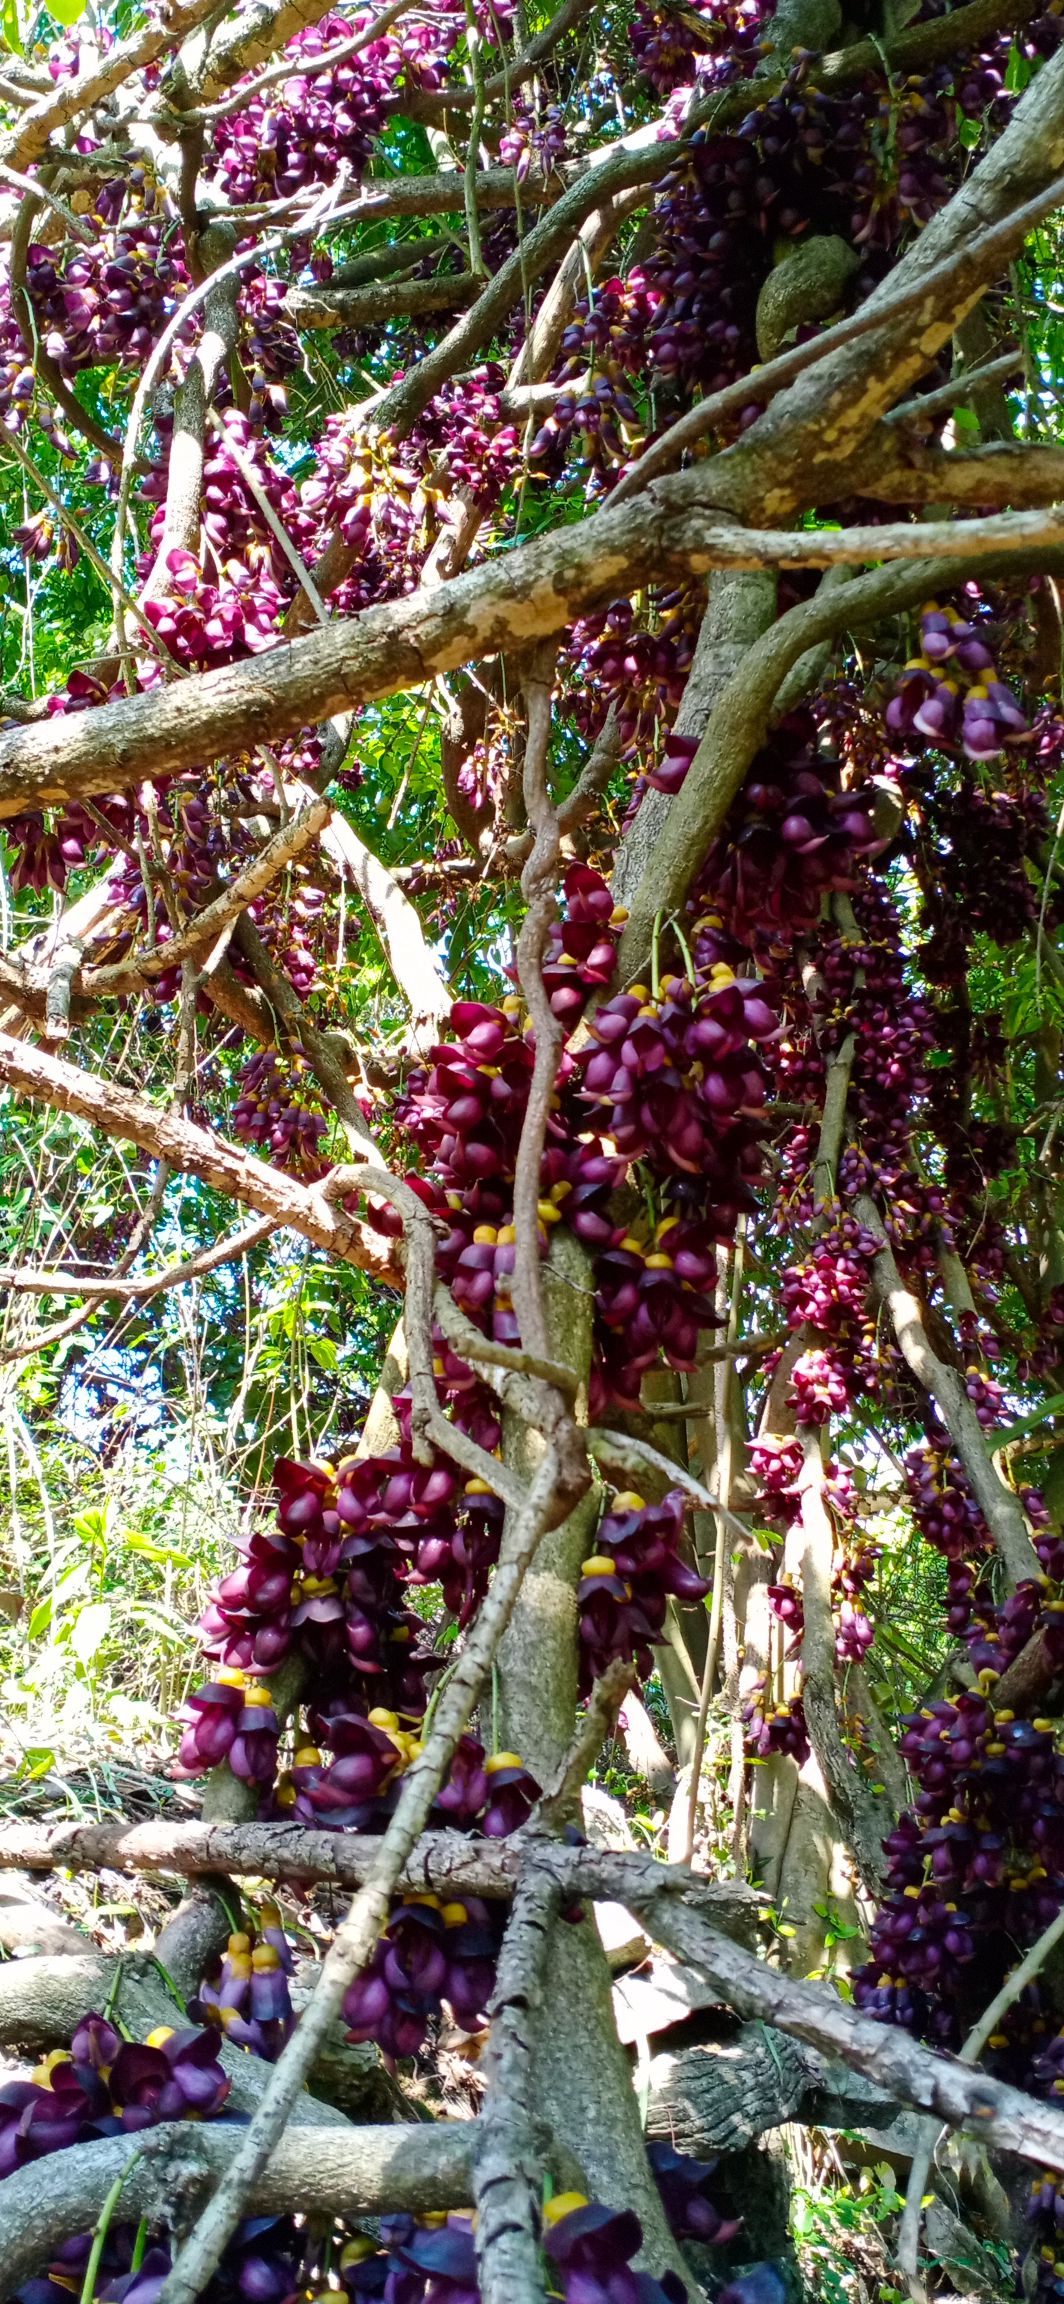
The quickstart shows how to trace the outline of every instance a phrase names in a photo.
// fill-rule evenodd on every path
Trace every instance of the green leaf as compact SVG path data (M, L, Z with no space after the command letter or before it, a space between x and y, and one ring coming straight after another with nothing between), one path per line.
M124 1532L123 1542L126 1549L155 1563L168 1563L176 1567L185 1568L193 1566L192 1556L172 1547L158 1544L141 1531L135 1529Z
M89 0L48 0L48 10L55 20L66 28L76 23L85 12Z
M50 1772L56 1763L56 1754L52 1748L30 1746L25 1748L23 1756L25 1767L25 1774L29 1781L34 1781Z
M24 56L24 47L20 27L16 0L3 0L2 16L0 16L0 27L5 45L19 56Z
M1064 1407L1064 1392L1053 1395L1026 1416L999 1432L995 1431L993 1435L993 1444L996 1449L1021 1439L1037 1431L1039 1427Z

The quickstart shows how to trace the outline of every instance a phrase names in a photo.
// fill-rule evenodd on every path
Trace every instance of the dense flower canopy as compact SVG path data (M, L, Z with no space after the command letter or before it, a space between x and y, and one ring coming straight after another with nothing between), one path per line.
M837 0L437 1L33 8L11 0L0 61L0 538L7 578L0 713L0 1153L6 1185L3 1377L16 1599L3 1698L61 1786L67 1718L151 1738L170 1869L201 1801L209 1862L241 1879L207 1926L195 1896L158 1933L166 2024L124 2018L120 1986L56 2000L43 2061L0 2087L0 2225L39 2178L49 2241L11 2277L24 2304L286 2304L298 2294L414 2304L773 2304L829 2294L804 2222L784 2235L724 2152L682 2152L667 2121L645 2142L649 2049L630 2088L594 1906L628 1899L657 1940L742 2018L765 1963L819 1986L788 2026L926 2114L1000 2121L1026 2176L942 2177L1001 2293L1064 2299L1064 1998L1051 1956L1064 1904L1064 1171L1061 1166L1064 829L1059 413L1064 24L1058 0L936 0L845 17ZM322 2048L391 2089L390 2122L465 2061L472 2138L367 2149L346 2191L304 2159L280 2207L262 2171L312 2130L285 2122ZM197 2227L157 2196L125 2215L141 2130L202 2127L215 2200ZM718 1873L745 1932L746 1991L679 1946L655 1857L689 1867L688 1916ZM914 2145L897 2274L917 2300L946 2274L919 2257L930 2138ZM49 1480L72 1492L71 1434L110 1501L57 1540ZM597 1848L579 1789L607 1746L625 1854ZM187 1503L114 1541L115 1511L147 1468ZM208 1469L223 1507L193 1558L187 1497ZM137 1700L137 1642L163 1624L167 1667ZM74 2179L107 2169L91 2231ZM341 1930L321 1882L360 1885ZM27 1554L24 1461L45 1534Z

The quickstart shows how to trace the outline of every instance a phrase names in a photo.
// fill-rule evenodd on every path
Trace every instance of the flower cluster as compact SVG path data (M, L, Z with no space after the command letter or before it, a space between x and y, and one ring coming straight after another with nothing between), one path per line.
M651 1645L661 1638L669 1597L688 1603L705 1598L709 1584L679 1556L686 1505L683 1493L674 1489L655 1507L634 1492L618 1494L598 1527L595 1554L584 1561L577 1593L581 1650L581 1684L584 1694L615 1658L633 1658L643 1676L652 1671Z
M886 708L886 727L893 737L922 736L941 751L959 745L966 758L981 763L998 758L1005 746L1025 741L1030 732L1025 716L1010 688L997 677L993 656L976 623L961 617L953 608L932 603L921 614L921 652L906 664L901 681Z
M295 1964L277 1907L269 1902L262 1907L259 1925L232 1933L220 1961L211 1964L189 2009L202 2024L216 2027L228 2041L267 2061L276 2061L295 2024L288 1980Z
M0 2090L0 2177L53 2152L103 2136L146 2129L164 2121L210 2117L220 2112L231 2086L217 2059L217 2038L209 2029L156 2030L146 2043L124 2041L105 2017L90 2013L75 2030L70 2051L53 2051L31 2080L6 2082Z

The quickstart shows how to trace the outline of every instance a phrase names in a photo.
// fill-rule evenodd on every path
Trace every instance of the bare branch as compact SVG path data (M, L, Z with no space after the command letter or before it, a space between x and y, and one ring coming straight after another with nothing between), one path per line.
M393 1288L402 1284L392 1244L366 1224L330 1207L320 1194L296 1182L274 1166L231 1148L210 1132L157 1107L150 1100L26 1044L0 1030L0 1078L20 1093L86 1120L106 1134L166 1160L175 1171L196 1175L226 1196L257 1209L279 1228L290 1228Z
M242 1256L270 1236L277 1227L273 1216L266 1216L183 1261L138 1279L120 1278L115 1275L100 1278L70 1274L22 1270L0 1271L0 1284L19 1292L49 1295L77 1296L94 1300L146 1301L158 1294L183 1285Z
M921 1305L901 1276L878 1208L866 1194L854 1198L854 1213L881 1244L873 1268L875 1291L893 1326L899 1350L913 1375L933 1400L959 1456L996 1547L1014 1584L1041 1574L1021 1502L1000 1477L988 1453L979 1419L959 1374L940 1360L927 1338Z
M537 2010L542 2005L551 1935L559 1900L556 1884L548 1875L531 1868L520 1874L498 1963L496 1983L490 2007L491 2029L484 2062L488 2088L477 2127L473 2182L477 2221L476 2244L480 2292L484 2304L542 2304L543 2288L539 2250L543 2171L535 2114L532 2039Z

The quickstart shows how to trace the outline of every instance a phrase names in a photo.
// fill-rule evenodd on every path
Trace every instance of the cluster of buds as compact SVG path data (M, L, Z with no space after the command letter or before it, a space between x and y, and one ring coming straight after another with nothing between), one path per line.
M727 1128L759 1115L765 1100L765 1075L758 1048L776 1037L779 1022L757 978L738 978L724 961L715 964L704 987L685 977L666 977L655 994L638 985L600 1008L590 1028L591 1047L582 1059L582 1096L602 1113L605 1130L628 1159L652 1157L664 1171L701 1175L706 1154Z
M221 2110L231 2085L217 2058L217 2036L208 2029L156 2030L145 2043L123 2040L105 2017L90 2013L75 2030L70 2051L53 2051L29 2080L7 2082L0 2090L0 2177L53 2152L109 2134L144 2130L165 2121L211 2117Z
M195 555L176 546L167 553L165 563L169 580L167 593L145 599L142 612L173 658L190 670L231 663L274 646L285 599L269 567L254 572L238 561L228 564L224 586L206 582Z
M599 873L586 864L575 864L569 868L564 884L564 908L561 918L551 926L549 944L541 972L553 1014L569 1028L577 1021L591 992L609 983L616 962L616 937L628 916L625 907L615 907L608 885Z
M881 853L889 842L876 828L877 785L867 784L853 790L842 789L839 762L819 750L816 722L804 709L785 718L758 754L722 830L709 851L699 883L699 898L718 907L734 933L750 945L789 943L815 927L824 893L854 888L860 863Z
M683 1492L673 1489L656 1507L634 1492L619 1493L598 1528L596 1553L584 1561L577 1593L581 1655L581 1687L584 1694L615 1658L633 1659L644 1676L652 1670L652 1645L662 1636L669 1597L688 1605L704 1598L710 1586L679 1555L686 1506Z
M993 656L976 624L959 616L952 608L932 603L921 614L921 653L909 660L885 713L886 728L892 737L923 736L939 750L959 746L967 758L979 763L997 759L1006 746L1024 742L1031 735L1028 722L1011 689L997 677Z
M190 287L189 277L166 217L143 209L115 229L105 231L91 247L81 246L63 262L48 247L33 243L27 253L26 287L40 341L68 380L81 370L103 364L142 369L175 303Z
M694 653L699 613L689 593L660 597L644 625L639 626L631 601L621 599L573 626L569 652L574 711L589 736L598 734L612 705L616 711L623 757L631 757L652 744L664 722L678 710ZM541 458L556 438L565 439L564 422L575 426L580 396L574 394L570 409L560 401L540 436ZM611 295L620 283L608 283L596 294L595 324L609 333L608 314ZM607 403L597 394L600 430ZM587 364L577 353L573 365L578 369ZM617 405L615 390L609 405Z
M432 474L423 481L425 497L453 495L459 488L468 489L485 510L498 500L508 483L520 452L520 430L504 418L499 397L505 383L505 370L493 363L445 385L422 414L410 436L410 443Z
M639 70L664 97L688 83L695 72L700 84L708 78L713 86L753 72L762 48L764 11L757 0L702 0L684 17L651 5L650 0L639 0L628 35Z
M228 2041L267 2061L276 2061L295 2024L288 1980L294 1967L291 1952L277 1906L268 1902L262 1908L258 1925L232 1933L220 1961L211 1964L189 2009L201 2023L216 2027Z
M552 104L533 111L518 90L511 97L511 117L499 141L499 159L504 165L513 166L519 183L524 181L534 160L546 176L568 155L568 141L564 113L558 105Z
M685 2304L687 2290L676 2275L667 2271L660 2280L633 2267L643 2239L640 2221L632 2211L612 2211L577 2193L563 2193L545 2202L543 2244L549 2270L550 2292L564 2304ZM382 2221L379 2246L369 2239L349 2243L341 2257L340 2278L352 2304L384 2298L391 2304L480 2304L474 2226L468 2215L453 2213L415 2223L409 2216L395 2216Z
M271 1049L261 1050L247 1060L239 1075L239 1094L232 1111L233 1134L267 1154L275 1164L307 1177L319 1177L325 1170L319 1151L329 1123L318 1103L318 1090L302 1044L293 1040L283 1057Z
M314 185L333 183L342 165L354 181L364 173L376 139L396 101L395 88L404 61L398 42L385 38L372 41L357 54L316 69L329 50L350 41L352 30L369 30L373 18L365 13L352 19L330 13L287 44L292 76L266 92L250 94L247 108L220 119L213 138L215 176L231 203L241 205L260 199L289 198Z
M432 1049L428 1073L411 1074L405 1099L396 1110L399 1122L427 1156L444 1187L464 1193L478 1184L512 1179L533 1065L533 1051L528 1038L516 1027L521 1003L512 995L497 1009L475 1001L458 1001L451 1010L450 1023L455 1039Z
M794 1759L800 1767L811 1752L808 1731L801 1694L796 1694L774 1703L763 1681L753 1688L741 1707L745 1747L748 1758L755 1761L785 1756Z
M386 2057L412 2057L420 2052L446 2000L457 2024L470 2033L486 2026L503 1923L503 1911L473 1898L445 1902L429 1893L394 1900L387 1924L370 1962L347 1991L342 2009L352 2042L375 2040Z
M1032 1941L1056 1914L1064 1894L1064 1833L1061 1804L1064 1765L1050 1720L1026 1718L992 1704L993 1674L987 1672L977 1688L931 1704L907 1718L901 1748L919 1787L917 1801L884 1843L890 1862L887 1892L873 1927L869 1961L854 1981L858 2004L892 2022L905 2024L948 2047L957 2044L984 2003L986 1979L1003 1976L1018 1947ZM1008 2048L1007 2033L997 2047Z

